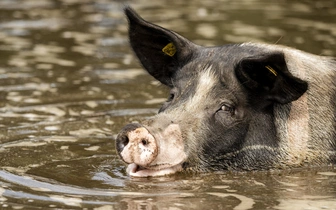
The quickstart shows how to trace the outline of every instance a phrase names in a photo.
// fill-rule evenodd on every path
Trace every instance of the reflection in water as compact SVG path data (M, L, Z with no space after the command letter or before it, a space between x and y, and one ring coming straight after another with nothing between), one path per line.
M269 207L277 209L290 209L293 205L300 209L304 209L310 206L314 209L334 209L336 200L332 194L324 191L330 184L335 185L335 172L325 172L317 173L313 170L305 172L267 173L263 172L246 175L248 173L238 173L208 174L196 175L154 178L150 179L138 179L130 180L122 175L114 180L111 175L106 175L106 172L95 172L92 180L99 176L98 180L104 181L106 185L98 188L99 184L91 187L83 187L74 185L69 178L68 184L30 175L17 175L1 170L0 179L3 185L0 189L1 200L7 203L15 203L15 206L34 206L34 204L62 207L69 206L87 207L100 206L107 206L125 209L158 209L171 207L178 209L219 209L223 208L234 209L265 209ZM62 175L71 176L70 172ZM305 175L308 179L302 179Z
M336 198L335 194L336 180L335 168L305 169L300 171L198 174L179 174L169 177L142 179L129 178L125 173L125 167L114 151L114 141L116 133L127 122L133 122L155 114L166 97L166 90L146 75L134 58L127 41L127 24L122 11L124 1L62 0L14 0L0 2L0 98L0 208L31 209L38 207L72 209L76 208L115 209L294 209L335 209ZM314 2L296 2L290 1L272 2L264 0L247 1L163 1L157 2L141 0L128 3L133 6L147 19L176 31L201 45L218 45L233 42L257 41L289 45L312 53L335 56L336 26L333 20L336 14L335 1L325 0Z

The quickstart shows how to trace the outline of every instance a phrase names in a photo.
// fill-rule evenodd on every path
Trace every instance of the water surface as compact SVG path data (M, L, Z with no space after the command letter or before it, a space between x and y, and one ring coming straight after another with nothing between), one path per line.
M179 174L169 177L137 179L128 177L125 172L125 166L119 159L114 150L114 140L120 128L126 123L137 121L155 114L167 95L167 89L160 85L144 72L130 50L127 40L127 23L122 11L124 4L130 4L146 19L178 32L199 44L208 46L251 41L283 44L316 54L336 56L336 4L333 0L309 1L269 1L265 0L213 1L164 1L52 0L0 0L0 173L0 208L6 209L78 209L173 209L336 209L336 167L314 168L286 171L233 173L228 172L205 174Z

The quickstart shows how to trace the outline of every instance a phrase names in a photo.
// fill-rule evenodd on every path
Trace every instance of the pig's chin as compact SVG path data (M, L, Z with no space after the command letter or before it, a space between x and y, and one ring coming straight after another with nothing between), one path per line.
M177 172L182 170L182 164L178 164L178 165L156 168L157 167L149 168L145 168L134 163L128 165L127 170L126 170L129 175L133 177L150 177L163 176L176 173Z

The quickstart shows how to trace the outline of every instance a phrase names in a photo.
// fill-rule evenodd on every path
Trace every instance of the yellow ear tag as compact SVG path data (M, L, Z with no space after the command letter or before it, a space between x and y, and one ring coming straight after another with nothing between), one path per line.
M268 65L264 67L266 68L275 76L277 76L277 72L270 66L269 67Z
M169 56L172 56L170 57L174 56L175 52L176 54L176 49L173 43L168 43L162 50L163 52Z

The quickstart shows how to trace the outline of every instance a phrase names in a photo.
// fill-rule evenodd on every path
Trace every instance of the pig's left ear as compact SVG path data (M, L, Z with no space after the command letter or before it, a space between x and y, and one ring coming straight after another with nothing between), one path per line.
M176 33L151 23L144 20L129 7L125 7L125 13L129 21L129 37L132 48L144 67L151 75L162 83L168 86L172 87L172 82L171 80L176 71L186 63L192 55L192 53L196 47L196 45Z
M251 91L251 93L259 98L263 98L267 100L285 104L298 99L302 95L306 92L308 86L307 82L295 77L288 71L285 59L283 53L275 53L273 54L262 55L257 57L249 57L244 59L239 62L235 69L236 75L238 79L245 87Z

